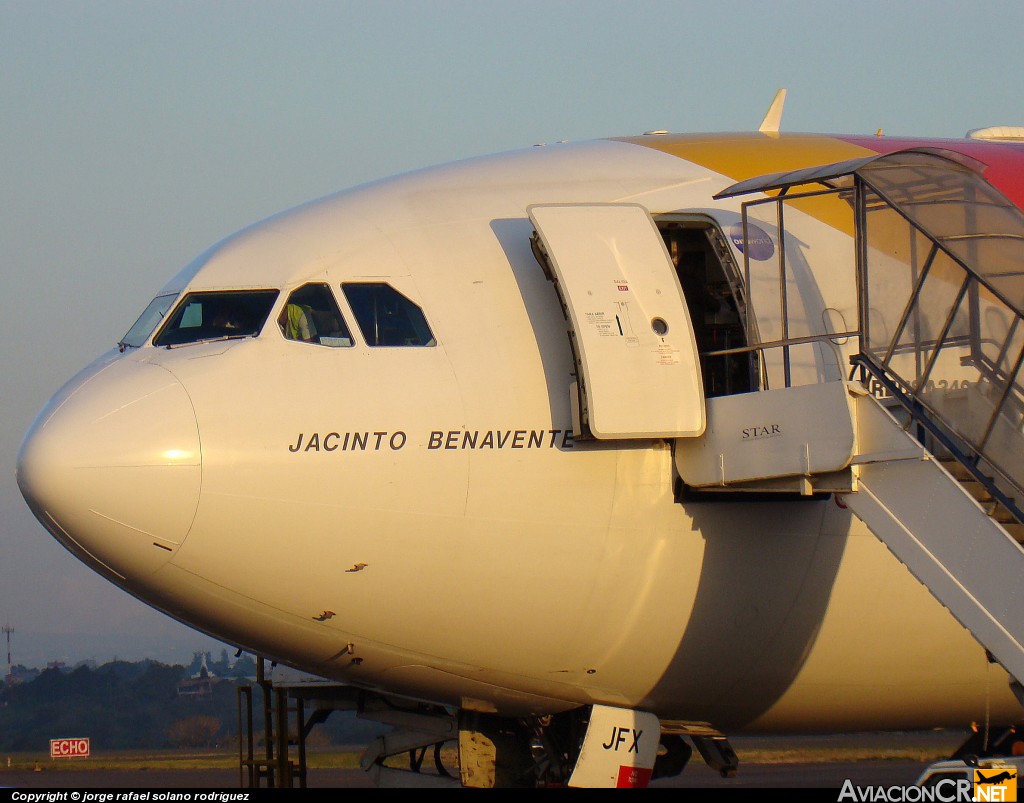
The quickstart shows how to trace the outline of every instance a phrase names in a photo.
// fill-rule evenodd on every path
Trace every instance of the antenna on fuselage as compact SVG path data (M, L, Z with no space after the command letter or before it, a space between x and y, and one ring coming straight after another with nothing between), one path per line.
M784 104L786 99L787 92L786 88L780 88L775 95L773 100L759 128L759 132L766 134L777 134L779 133Z

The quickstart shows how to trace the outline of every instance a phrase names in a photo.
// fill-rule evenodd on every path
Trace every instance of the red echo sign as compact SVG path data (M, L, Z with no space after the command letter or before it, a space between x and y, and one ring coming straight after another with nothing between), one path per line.
M50 740L50 758L88 757L90 754L90 742L89 738L77 738L75 739L56 739Z

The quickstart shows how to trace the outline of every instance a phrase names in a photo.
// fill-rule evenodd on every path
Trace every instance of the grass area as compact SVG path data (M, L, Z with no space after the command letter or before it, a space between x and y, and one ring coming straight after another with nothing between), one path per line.
M742 764L830 763L877 760L900 760L930 763L950 757L950 753L926 748L878 748L870 751L859 747L836 747L830 746L816 749L799 749L795 750L773 749L736 750Z
M731 742L742 763L753 764L815 763L890 760L915 761L929 763L947 758L965 739L966 733L959 731L923 731L805 736L738 736Z
M0 757L0 775L7 770L34 770L37 766L48 771L76 770L180 770L213 769L237 770L239 764L238 751L234 749L197 752L189 751L124 751L108 753L95 752L87 758L77 759L51 759L48 753L14 753ZM339 748L335 750L320 750L307 752L307 767L311 769L321 768L354 769L359 767L360 748Z

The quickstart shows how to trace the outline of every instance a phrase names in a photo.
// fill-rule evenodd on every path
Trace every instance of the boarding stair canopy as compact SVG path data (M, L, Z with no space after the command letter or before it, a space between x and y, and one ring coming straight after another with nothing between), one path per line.
M746 288L751 289L750 251L766 233L751 221L767 222L777 236L782 338L749 345L764 366L768 350L781 351L786 367L776 387L768 388L769 371L762 369L761 392L707 400L707 432L699 442L676 442L675 465L685 486L722 491L796 489L805 494L830 490L863 521L1016 680L1024 679L1024 550L1016 539L1022 534L1024 480L1024 213L983 178L983 165L957 154L920 148L761 177L731 185L716 198L765 193L742 206ZM790 338L786 322L785 210L792 200L834 194L833 207L852 211L859 318L853 330ZM816 340L836 344L839 336L860 344L849 380L806 385L791 382L789 350ZM766 422L737 438L735 420ZM748 308L748 331L756 333L756 299ZM826 406L840 423L812 415Z
M798 187L819 184L853 204L856 233L860 352L854 359L860 370L876 378L935 436L1020 520L1024 485L1024 374L1024 214L980 175L984 165L961 155L937 150L908 150L752 179L731 186L715 197L778 191L768 202L781 204Z

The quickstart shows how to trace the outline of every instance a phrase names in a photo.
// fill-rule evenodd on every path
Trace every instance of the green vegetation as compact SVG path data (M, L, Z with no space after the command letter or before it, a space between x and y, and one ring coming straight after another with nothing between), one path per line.
M199 654L190 667L146 661L138 663L115 661L96 668L83 665L72 670L50 667L33 678L0 691L0 768L31 769L38 765L51 769L237 769L237 687L252 681L229 674L256 670L252 662L213 661ZM737 736L732 742L745 764L882 759L932 761L949 754L967 735L959 730L807 737L787 736ZM337 712L313 730L307 743L309 768L356 768L362 746L387 729L379 724L356 719L352 712ZM90 737L92 754L88 761L66 760L50 761L49 739ZM257 688L252 696L257 707L261 705L263 693Z
M49 760L49 739L90 737L93 756L122 751L237 749L237 686L249 683L246 679L211 675L206 666L229 674L226 658L219 662L203 661L200 655L191 668L148 661L134 663L115 661L93 669L84 664L70 671L56 667L46 669L32 680L0 690L0 755L41 753ZM364 744L383 730L378 725L359 720L347 713L335 713L311 734L310 747ZM262 693L257 688L253 699L259 706Z
M30 682L11 686L0 695L0 752L47 750L50 738L89 737L96 748L121 749L171 746L170 730L177 721L198 715L215 717L225 727L226 735L236 718L233 713L235 694L233 683L227 681L211 686L210 700L182 698L177 695L177 685L184 677L184 667L166 665L154 662L130 663L118 661L106 664L94 670L83 665L70 672L57 668L47 669Z

